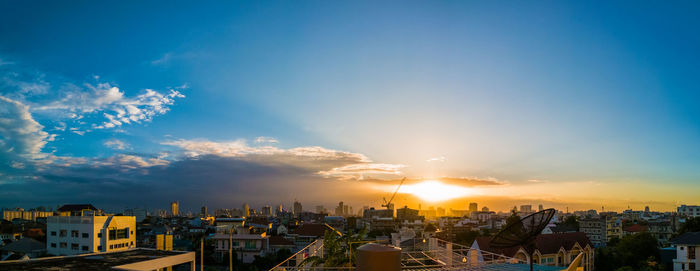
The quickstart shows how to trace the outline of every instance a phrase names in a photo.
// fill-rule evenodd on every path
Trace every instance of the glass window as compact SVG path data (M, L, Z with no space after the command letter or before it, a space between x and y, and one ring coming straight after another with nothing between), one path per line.
M71 233L71 237L79 237L79 231L75 230L72 230Z
M82 238L89 238L89 234L87 233L82 233Z
M59 247L62 248L67 248L67 243L63 242L61 242L60 244L59 242Z
M51 234L51 236L56 236L56 232L54 231L52 231Z
M256 242L254 241L245 241L245 248L248 249L255 249L256 247Z
M71 249L74 250L78 250L79 248L79 244L76 243L72 243L71 245Z
M97 235L98 238L102 238L102 233L98 233L98 237Z
M88 251L88 246L82 246L82 251Z
M102 250L102 246L98 246L97 250L98 249L100 252Z
M59 237L66 237L67 235L67 230L60 230L59 233Z
M116 230L109 230L108 235L109 240L113 240L116 239Z
M56 248L56 243L51 243L51 247L53 248Z

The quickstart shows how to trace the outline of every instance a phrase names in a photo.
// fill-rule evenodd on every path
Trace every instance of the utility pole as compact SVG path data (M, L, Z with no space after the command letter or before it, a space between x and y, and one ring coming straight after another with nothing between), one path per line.
M205 240L203 236L201 240L200 251L200 271L203 271L204 261L204 242Z
M228 243L229 249L229 261L230 271L233 271L232 254L232 237L233 227L232 225L229 234L229 245Z

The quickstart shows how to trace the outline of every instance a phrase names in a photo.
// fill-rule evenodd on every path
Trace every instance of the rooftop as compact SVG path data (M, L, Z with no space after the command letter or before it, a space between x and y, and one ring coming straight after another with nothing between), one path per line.
M69 270L113 270L113 268L131 264L143 263L148 261L157 260L179 256L189 256L194 257L194 252L174 251L163 251L151 249L137 248L125 251L104 253L96 253L73 256L65 256L41 258L28 260L12 261L0 262L0 270L20 270L24 271L41 270L54 270L58 271ZM141 270L129 265L128 269ZM178 263L185 263L181 261Z
M675 238L671 241L673 244L690 245L700 245L700 232L687 232Z

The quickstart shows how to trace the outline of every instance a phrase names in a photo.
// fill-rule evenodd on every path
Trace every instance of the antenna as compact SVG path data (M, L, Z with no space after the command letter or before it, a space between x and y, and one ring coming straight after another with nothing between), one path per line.
M536 238L548 224L553 217L556 211L552 207L529 215L521 219L521 220L506 227L499 232L491 239L490 246L496 248L507 248L521 246L525 247L525 249L530 255L529 263L530 265L530 270L533 271L533 257L536 244L535 243Z

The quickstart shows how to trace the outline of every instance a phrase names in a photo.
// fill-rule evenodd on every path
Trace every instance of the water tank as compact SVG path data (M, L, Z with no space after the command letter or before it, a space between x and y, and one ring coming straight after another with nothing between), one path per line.
M357 271L401 271L401 248L388 245L373 243L369 243L359 247L357 250Z

